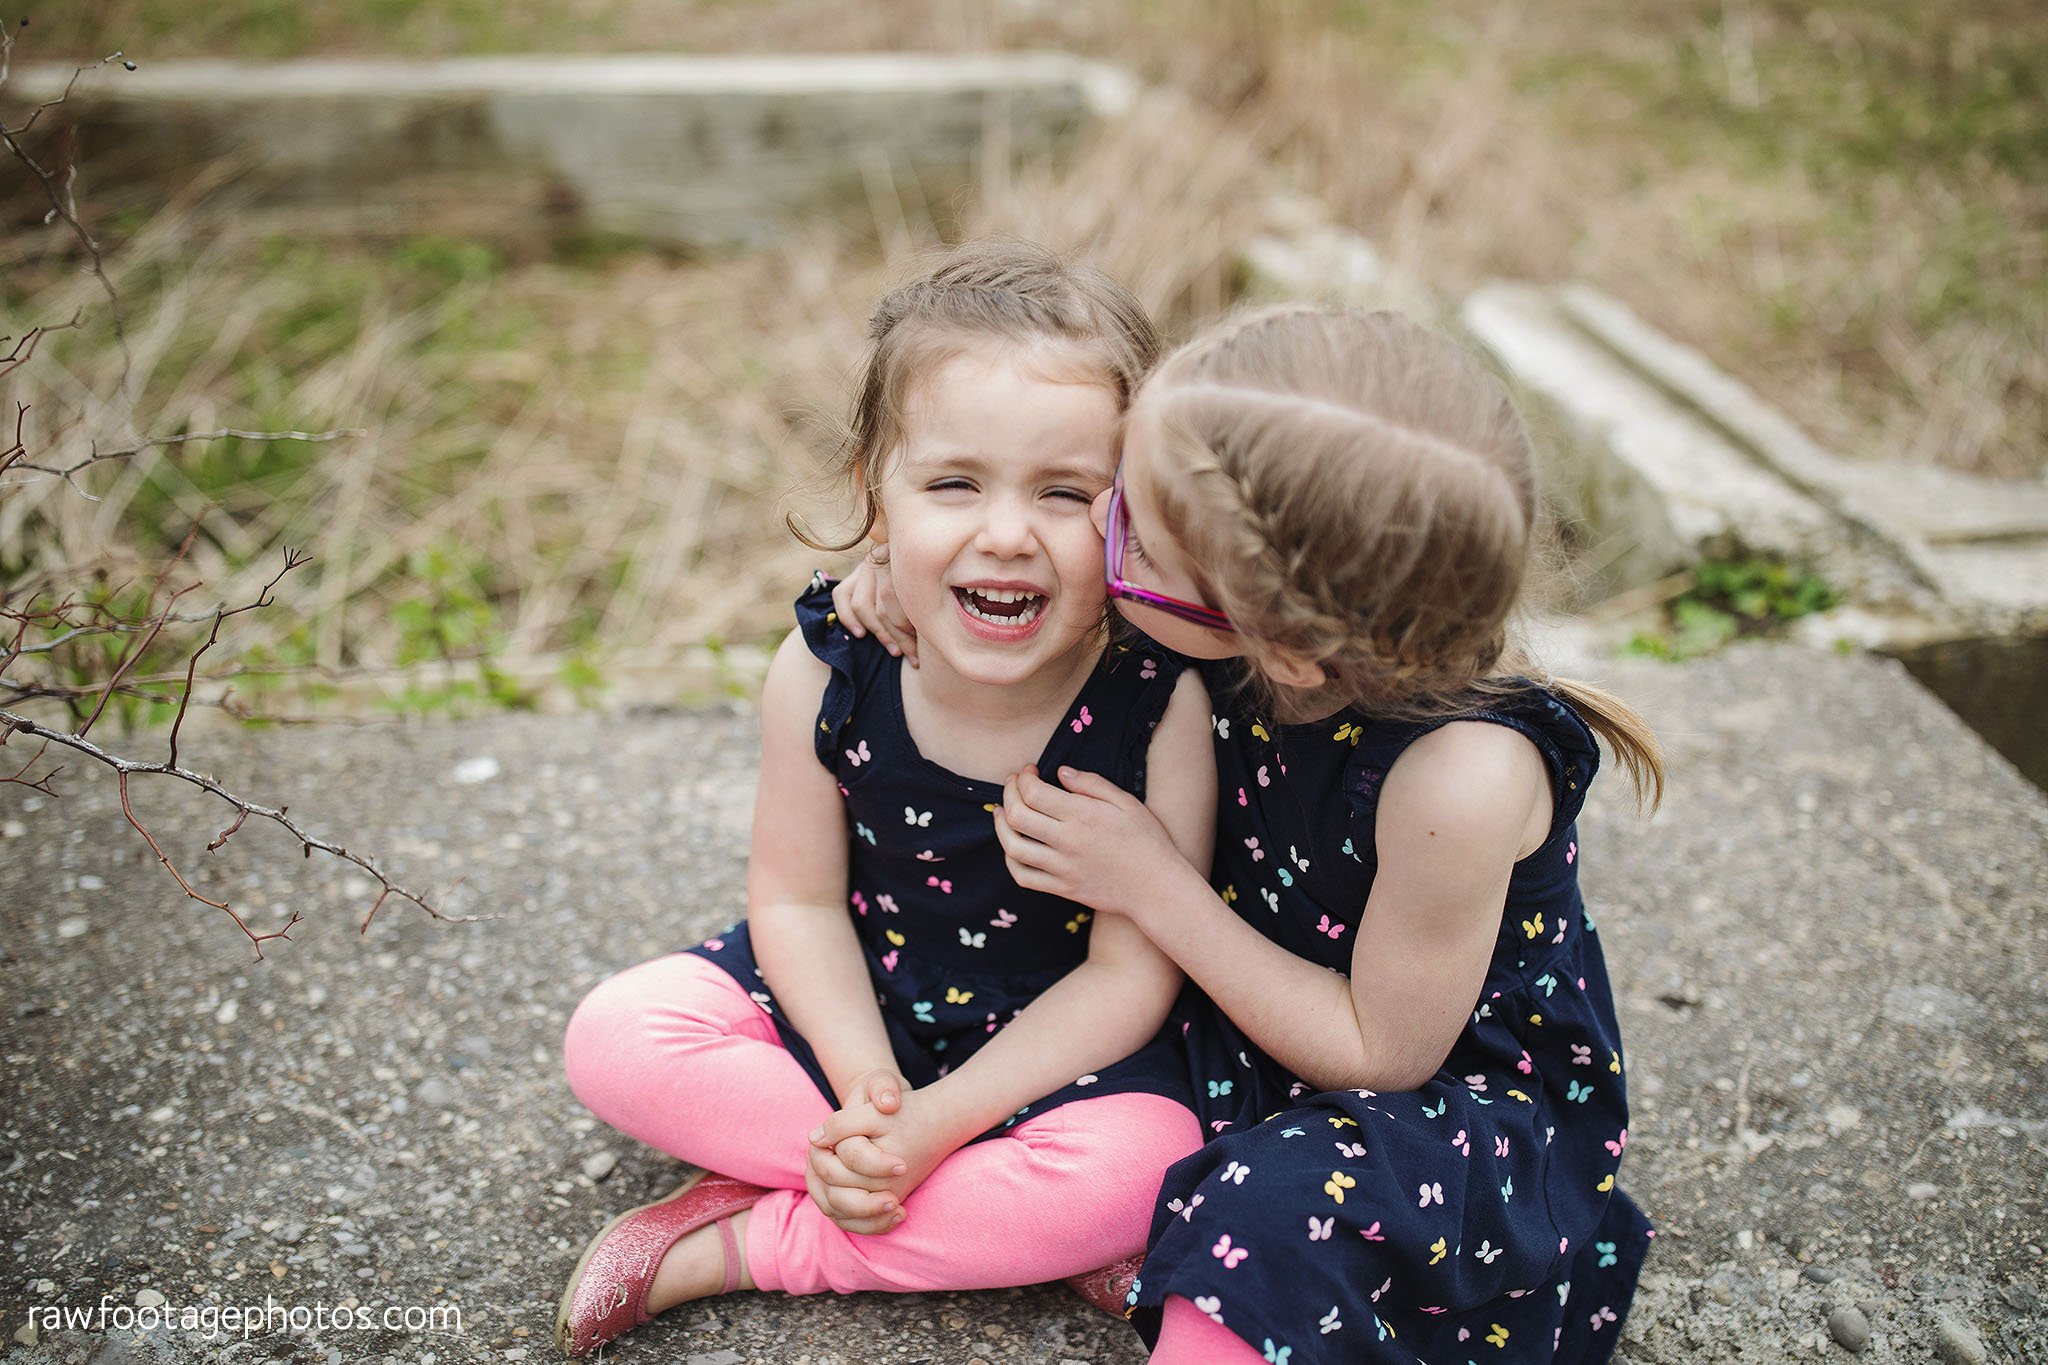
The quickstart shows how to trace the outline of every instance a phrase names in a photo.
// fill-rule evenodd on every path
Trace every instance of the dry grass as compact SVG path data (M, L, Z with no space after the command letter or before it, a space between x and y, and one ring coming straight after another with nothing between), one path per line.
M0 572L102 563L109 544L132 547L102 569L111 581L139 576L198 524L189 567L222 600L241 600L272 572L285 545L311 549L314 562L280 588L280 608L240 622L243 657L325 675L486 656L502 683L477 688L473 669L410 676L386 688L408 707L516 702L536 663L573 657L571 683L647 668L706 641L756 641L782 630L789 601L819 558L784 534L779 512L834 442L870 303L939 239L912 181L884 176L871 189L868 221L814 224L778 248L695 263L631 249L590 264L508 260L490 249L433 236L370 246L297 241L291 217L252 211L219 192L154 216L116 250L129 328L125 363L106 322L55 337L16 381L40 462L66 466L99 446L224 425L362 426L362 437L327 445L227 443L147 454L82 475L93 501L52 479L15 484L0 497ZM1230 301L1239 244L1253 232L1253 144L1219 120L1166 97L1053 163L996 160L963 226L1063 245L1129 281L1156 316L1183 326ZM1 298L0 333L93 301L57 242L49 260L26 260ZM293 709L319 698L296 685L269 697Z
M1424 278L1453 291L1487 275L1590 279L1731 367L1835 446L1853 454L1932 461L2004 477L2048 471L2048 10L2025 0L1907 0L1796 6L1781 0L1579 0L1542 6L1478 0L1365 5L1353 0L1128 0L1108 6L1055 6L1028 0L911 0L861 5L785 0L679 6L664 0L584 0L568 5L493 8L454 0L214 0L91 0L50 18L44 42L87 56L114 40L153 53L447 52L519 49L821 50L1064 47L1131 64L1258 128L1262 152Z
M964 226L1047 239L1119 274L1178 332L1227 304L1268 184L1314 193L1407 270L1452 293L1488 275L1590 279L1729 366L1838 449L2022 477L2048 470L2048 142L2039 73L2048 67L2048 18L2012 2L1795 9L1740 0L1362 6L1337 0L1135 0L1109 7L961 0L851 7L808 0L677 6L665 0L585 0L571 7L473 7L451 1L108 0L48 17L39 55L122 44L143 55L520 49L1071 48L1131 64L1172 92L1055 165L992 161ZM131 227L116 261L131 307L128 395L105 329L60 338L21 376L48 454L139 435L220 425L364 426L357 442L150 457L94 479L95 504L45 484L0 498L0 570L95 559L123 524L150 550L201 522L195 568L229 598L268 571L282 544L309 545L317 560L255 645L258 658L347 669L482 652L505 665L587 654L598 672L705 641L772 635L812 558L781 533L778 503L831 442L865 307L937 234L909 185L880 183L859 221L813 225L778 249L699 264L632 250L581 263L478 257L445 240L293 246L300 224L246 213L216 195ZM1 332L67 313L85 286L29 243L0 284Z

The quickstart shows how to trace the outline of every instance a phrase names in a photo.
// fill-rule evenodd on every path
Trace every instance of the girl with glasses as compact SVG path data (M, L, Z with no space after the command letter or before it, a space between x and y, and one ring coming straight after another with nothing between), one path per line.
M1167 1173L1146 1259L1126 1299L1158 1362L1604 1362L1614 1349L1651 1232L1615 1181L1627 1138L1623 1056L1600 945L1579 895L1576 818L1607 742L1652 802L1663 780L1656 740L1633 710L1594 688L1547 677L1510 640L1510 620L1531 556L1538 507L1528 437L1502 385L1456 346L1395 315L1288 309L1221 325L1169 356L1132 401L1116 484L1099 505L1109 584L1122 614L1162 643L1210 664L1220 823L1213 865L1181 860L1145 811L1096 775L1064 766L1053 783L1026 769L1010 782L998 823L1019 882L1132 920L1190 976L1180 1015L1208 1144ZM877 586L848 595L871 610Z
M841 626L822 577L796 603L798 625L775 656L765 686L746 921L692 949L631 968L596 987L570 1022L565 1060L576 1095L613 1127L706 1169L664 1200L621 1214L586 1249L561 1300L558 1340L579 1356L681 1301L747 1287L799 1293L1004 1287L1076 1275L1141 1249L1162 1171L1201 1143L1176 1039L1162 1031L1182 976L1136 925L1014 882L993 819L1008 775L1032 764L1085 766L1147 806L1178 857L1207 864L1214 809L1202 684L1163 650L1110 645L1094 503L1111 483L1120 413L1157 347L1139 303L1119 286L1032 247L966 246L882 300L871 320L869 360L838 469L853 503L851 539L808 543L837 550L868 540L887 556L900 604L923 646L917 670Z

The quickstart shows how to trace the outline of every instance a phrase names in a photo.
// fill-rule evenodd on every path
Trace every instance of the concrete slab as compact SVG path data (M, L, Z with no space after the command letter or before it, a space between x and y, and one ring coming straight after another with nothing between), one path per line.
M1567 317L1637 372L1703 417L1794 487L1858 530L1874 536L1940 596L1952 631L2048 631L2048 481L1993 480L1925 464L1870 458L1850 460L1824 449L1739 381L1716 368L1703 354L1652 329L1623 304L1582 284L1559 289L1556 300Z
M1860 572L1830 513L1745 454L1708 423L1670 402L1651 384L1575 328L1548 290L1498 282L1473 291L1459 309L1459 322L1471 336L1491 351L1541 412L1532 413L1557 439L1546 442L1546 454L1558 461L1545 482L1592 541L1591 557L1607 566L1602 577L1616 589L1648 583L1707 558L1727 557L1741 550L1831 566L1837 578Z
M548 1360L551 1304L579 1244L608 1213L661 1189L671 1163L593 1125L562 1084L556 1046L572 1005L601 975L717 929L739 909L755 739L750 709L207 735L199 760L416 880L465 878L456 906L498 918L440 927L389 909L359 938L364 888L253 826L209 859L219 812L138 780L135 799L175 859L264 924L300 908L308 921L260 965L219 913L182 901L122 819L111 785L76 764L59 781L62 803L0 787L0 1029L0 1344L20 1362ZM1827 1356L1830 1310L1862 1313L1872 1363L1924 1362L1939 1341L1980 1343L1993 1361L2048 1358L2043 1269L2048 1181L2048 802L1891 663L1794 649L1749 647L1681 667L1614 661L1606 680L1642 703L1672 749L1673 794L1645 827L1604 781L1581 829L1588 894L1615 969L1638 1101L1624 1177L1663 1229L1624 1349L1633 1365L1718 1365ZM1143 1357L1128 1329L1054 1288L983 1294L807 1299L743 1295L686 1308L627 1342L620 1357L724 1365L932 1360L1133 1365ZM16 1343L31 1306L91 1309L154 1292L173 1305L460 1307L462 1334L308 1328L213 1344L181 1331L58 1330Z
M942 205L992 145L1020 153L1050 146L1089 120L1121 111L1135 95L1134 81L1114 68L1055 53L948 56L912 54L724 57L663 55L464 58L425 62L326 59L264 64L227 61L168 62L94 72L59 114L85 129L84 182L106 193L162 186L222 157L256 170L269 202L333 206L337 231L365 231L378 208L402 225L443 218L481 235L553 230L616 232L697 248L768 241L805 213L858 205L902 176ZM70 67L19 68L8 92L18 102L52 98L72 75Z

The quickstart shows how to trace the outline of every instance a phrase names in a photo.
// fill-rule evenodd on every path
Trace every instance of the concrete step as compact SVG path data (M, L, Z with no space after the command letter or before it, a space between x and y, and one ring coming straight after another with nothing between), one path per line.
M333 209L308 225L345 233L429 223L487 235L596 230L704 249L772 240L805 214L832 211L906 179L941 209L984 157L1048 148L1134 97L1133 80L1114 68L1056 53L950 56L875 54L828 56L519 56L432 61L350 60L168 62L92 71L48 124L68 120L83 132L81 183L89 194L152 193L224 157L255 170L265 201ZM15 71L8 94L15 105L56 98L73 68L43 65Z
M1497 282L1471 293L1458 312L1460 324L1498 357L1558 439L1551 482L1567 512L1589 533L1611 589L1644 585L1706 559L1757 553L1812 567L1845 592L1851 605L1840 617L1815 625L1871 645L1915 644L1929 639L2048 633L2048 483L1992 481L1930 466L1844 458L1821 448L1798 427L1696 351L1660 334L1618 302L1580 284L1554 289Z

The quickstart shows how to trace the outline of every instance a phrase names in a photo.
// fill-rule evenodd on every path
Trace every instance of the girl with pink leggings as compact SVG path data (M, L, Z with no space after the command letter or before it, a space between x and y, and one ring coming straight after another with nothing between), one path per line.
M1165 1024L1183 978L1131 921L1016 885L994 817L1024 769L1071 765L1099 773L1152 810L1182 856L1206 866L1216 809L1206 695L1195 672L1145 642L1111 644L1094 503L1111 486L1121 410L1158 348L1148 320L1127 290L1032 247L964 247L883 299L870 324L871 354L839 470L854 493L854 535L825 549L868 543L891 564L897 593L920 641L921 667L843 628L822 577L806 591L765 682L746 921L690 950L629 969L599 985L574 1014L565 1049L570 1083L592 1112L625 1133L703 1168L665 1199L618 1216L587 1247L563 1295L556 1333L565 1352L580 1356L681 1301L750 1287L799 1293L997 1287L1078 1275L1141 1251L1163 1170L1201 1145L1184 1060Z
M602 984L576 1012L567 1039L567 1067L576 1094L598 1117L641 1142L769 1191L744 1214L746 1271L757 1288L793 1293L938 1290L1005 1286L1059 1279L1127 1257L1141 1249L1163 1169L1199 1145L1198 1127L1185 1104L1157 1095L1129 1093L1069 1103L953 1153L903 1204L903 1221L883 1236L848 1234L804 1190L810 1133L829 1119L834 1109L777 1036L773 1023L728 974L691 954L677 954L633 967Z

